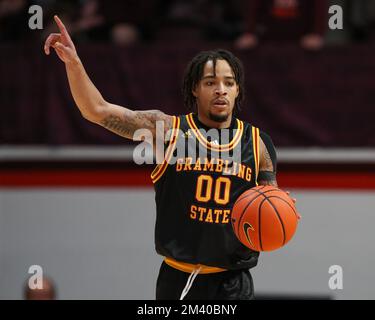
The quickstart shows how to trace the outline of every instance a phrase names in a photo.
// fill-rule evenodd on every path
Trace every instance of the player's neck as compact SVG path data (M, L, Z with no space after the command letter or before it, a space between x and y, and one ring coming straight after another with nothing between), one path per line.
M227 118L224 122L218 122L208 118L202 115L198 112L197 116L199 121L206 126L210 128L214 128L219 129L228 128L231 126L232 120L232 114L228 116L228 120Z

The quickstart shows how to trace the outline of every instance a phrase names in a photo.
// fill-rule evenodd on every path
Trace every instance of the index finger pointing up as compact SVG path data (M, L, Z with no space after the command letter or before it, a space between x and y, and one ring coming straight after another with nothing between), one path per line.
M58 27L60 31L62 35L63 33L63 35L68 37L69 35L64 24L63 23L57 15L55 15L54 18L55 21L58 26Z

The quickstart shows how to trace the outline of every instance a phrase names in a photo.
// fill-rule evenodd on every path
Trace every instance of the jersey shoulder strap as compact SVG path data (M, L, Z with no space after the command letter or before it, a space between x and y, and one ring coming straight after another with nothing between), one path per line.
M167 168L174 151L177 142L178 136L179 131L180 133L181 118L184 116L173 116L173 119L172 128L166 133L170 135L169 136L167 141L164 146L165 153L164 154L164 158L162 162L162 163L157 164L151 174L151 179L154 184L162 177Z

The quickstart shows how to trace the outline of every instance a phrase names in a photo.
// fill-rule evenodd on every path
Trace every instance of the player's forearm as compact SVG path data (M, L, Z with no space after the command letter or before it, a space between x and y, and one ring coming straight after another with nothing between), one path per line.
M81 112L84 117L89 120L95 122L100 118L100 114L102 110L105 106L106 102L99 91L92 82L88 76L78 56L73 62L66 63L66 70L70 88L72 95L77 106Z

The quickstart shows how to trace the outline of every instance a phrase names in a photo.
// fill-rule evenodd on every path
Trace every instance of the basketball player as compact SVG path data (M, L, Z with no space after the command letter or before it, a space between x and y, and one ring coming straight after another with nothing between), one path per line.
M254 297L253 282L249 269L257 265L259 253L249 249L239 242L233 232L230 220L230 211L235 201L241 193L257 185L276 185L276 153L270 137L251 125L234 117L234 113L238 111L244 96L244 76L241 62L228 51L220 50L199 53L190 63L185 74L183 91L185 105L195 111L187 115L177 116L168 115L158 110L136 111L113 104L105 100L89 78L78 56L74 45L65 27L59 18L54 16L61 33L52 34L47 38L44 49L46 54L50 55L50 47L54 48L58 56L65 64L70 88L74 99L84 118L128 139L133 139L133 134L137 129L144 128L150 130L156 137L156 121L163 122L165 137L172 131L166 143L165 160L156 167L151 176L156 192L157 216L155 234L156 251L166 258L161 266L156 287L156 299L197 299L248 300ZM186 148L195 148L199 151L208 150L207 157L198 157L193 161L188 157L179 158L174 164L168 163L174 151L182 142ZM234 152L240 150L240 163L220 159L220 155L224 151ZM218 135L209 138L203 133L214 127ZM228 130L230 135L227 143L221 143L223 130ZM216 153L218 157L209 156Z

